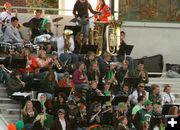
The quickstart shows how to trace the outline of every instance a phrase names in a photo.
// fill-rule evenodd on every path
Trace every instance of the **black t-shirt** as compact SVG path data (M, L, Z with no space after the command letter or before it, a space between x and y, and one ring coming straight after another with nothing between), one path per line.
M43 22L43 18L37 19L39 18L32 18L29 22L31 25L32 23L32 36L31 37L32 39L35 38L35 37L43 34L43 32L41 28Z

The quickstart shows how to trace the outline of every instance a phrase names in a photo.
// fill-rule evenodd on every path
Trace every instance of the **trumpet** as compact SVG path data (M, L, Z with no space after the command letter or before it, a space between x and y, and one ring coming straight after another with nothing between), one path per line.
M60 63L56 58L53 62L54 64L59 70L62 69L62 65Z

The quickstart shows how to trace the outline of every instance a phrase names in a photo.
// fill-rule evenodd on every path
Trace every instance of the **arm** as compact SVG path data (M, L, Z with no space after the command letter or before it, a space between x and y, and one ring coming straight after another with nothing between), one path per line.
M73 14L77 19L78 15L76 14L77 10L77 4L76 2L73 8Z
M73 38L70 38L70 44L71 42L70 51L73 52L75 47L74 45L74 41Z
M89 2L88 4L88 8L92 14L97 14L98 12L93 10L91 5L90 4Z

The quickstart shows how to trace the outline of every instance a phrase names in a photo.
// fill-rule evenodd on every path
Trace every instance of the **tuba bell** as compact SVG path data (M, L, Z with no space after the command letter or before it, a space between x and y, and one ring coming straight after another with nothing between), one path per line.
M119 23L117 21L113 20L107 27L106 25L106 44L107 42L106 46L107 52L114 56L118 55L118 52L120 48L119 49L120 45L120 32L121 32Z

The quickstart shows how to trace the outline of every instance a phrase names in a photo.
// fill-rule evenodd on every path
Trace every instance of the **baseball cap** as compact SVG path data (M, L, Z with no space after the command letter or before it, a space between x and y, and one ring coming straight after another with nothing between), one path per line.
M144 102L145 107L147 105L152 105L152 102L150 100L147 100L145 101Z

